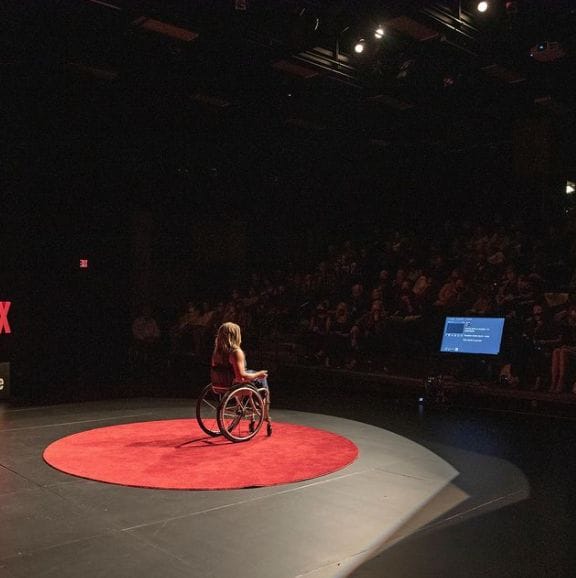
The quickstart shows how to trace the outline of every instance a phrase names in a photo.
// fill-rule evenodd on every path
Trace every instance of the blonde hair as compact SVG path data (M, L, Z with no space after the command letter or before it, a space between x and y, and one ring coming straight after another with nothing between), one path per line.
M221 361L227 360L230 353L240 348L241 342L241 332L240 328L237 324L230 322L226 322L219 327L215 340L213 355L213 359L215 358Z

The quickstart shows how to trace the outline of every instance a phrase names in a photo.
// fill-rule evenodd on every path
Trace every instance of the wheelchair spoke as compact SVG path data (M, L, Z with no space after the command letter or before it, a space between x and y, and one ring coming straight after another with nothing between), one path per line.
M215 392L210 384L204 388L197 401L196 408L196 417L201 429L207 434L211 436L216 436L220 435L220 429L217 423L217 412L222 395Z
M222 405L219 410L218 422L224 435L232 441L245 441L252 438L259 430L262 424L263 417L262 410L262 400L258 392L252 386L244 386L235 390L223 399Z

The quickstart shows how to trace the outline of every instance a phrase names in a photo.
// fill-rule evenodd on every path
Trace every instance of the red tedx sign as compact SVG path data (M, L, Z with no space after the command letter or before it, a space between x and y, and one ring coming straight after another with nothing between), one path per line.
M11 334L11 329L8 320L8 313L12 303L8 301L0 301L0 334L4 333Z

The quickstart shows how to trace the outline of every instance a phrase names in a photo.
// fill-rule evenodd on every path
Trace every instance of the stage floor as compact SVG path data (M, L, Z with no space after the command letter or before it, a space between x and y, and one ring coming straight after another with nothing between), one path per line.
M50 443L66 435L112 424L191 417L194 402L189 399L142 399L65 404L45 407L3 408L0 423L0 577L70 577L241 577L426 576L571 576L569 533L573 523L571 505L557 494L551 501L532 495L529 479L513 462L513 444L504 427L494 431L493 416L469 418L443 412L428 416L421 409L401 407L386 399L376 406L370 395L356 396L357 406L334 395L327 401L314 394L309 398L289 396L273 412L273 419L326 429L350 438L360 449L359 459L347 468L321 478L282 486L226 491L185 491L141 489L89 481L62 474L44 463L41 452ZM559 467L552 455L558 447L548 449L548 466ZM476 446L480 437L483 451L471 451L463 446ZM306 405L315 412L296 411L294 405ZM542 458L543 447L532 448ZM557 511L543 511L547 503ZM565 460L565 467L573 469L571 461ZM321 413L322 405L332 414ZM547 541L539 538L546 531Z

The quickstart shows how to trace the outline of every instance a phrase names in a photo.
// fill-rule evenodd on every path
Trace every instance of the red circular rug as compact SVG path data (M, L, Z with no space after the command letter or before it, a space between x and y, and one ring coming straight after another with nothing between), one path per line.
M194 419L182 419L133 423L95 429L68 436L53 443L45 449L43 457L49 465L68 474L99 481L123 485L152 488L204 490L233 489L283 484L315 478L338 470L353 462L359 453L355 443L339 435L319 429L294 424L273 422L273 436L267 437L264 426L257 436L247 442L233 443L220 436L213 439L202 432Z

